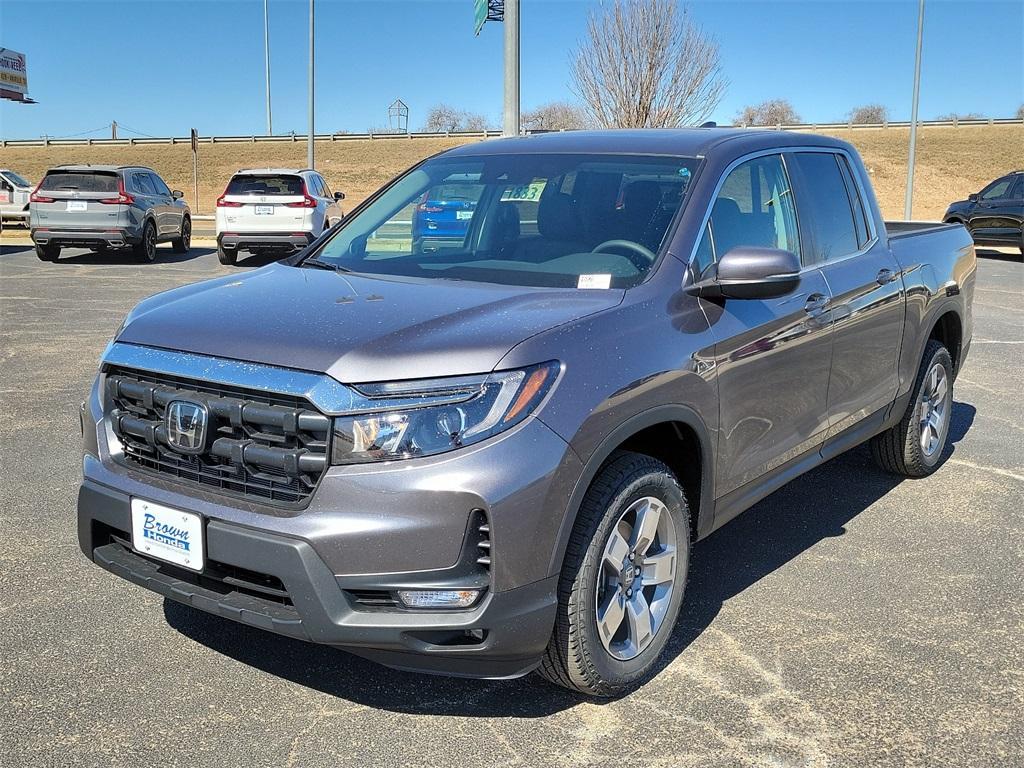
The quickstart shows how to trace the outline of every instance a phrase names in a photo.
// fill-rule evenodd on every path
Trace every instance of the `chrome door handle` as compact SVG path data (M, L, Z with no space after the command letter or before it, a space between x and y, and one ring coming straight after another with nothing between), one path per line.
M809 296L805 302L804 311L811 316L816 316L826 309L830 302L830 298L824 294L816 293Z
M876 277L876 282L880 285L884 285L894 281L897 276L891 269L883 268L878 273Z

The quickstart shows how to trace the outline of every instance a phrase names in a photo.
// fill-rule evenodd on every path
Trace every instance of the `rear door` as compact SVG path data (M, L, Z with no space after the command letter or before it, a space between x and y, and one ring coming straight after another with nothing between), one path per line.
M846 155L841 153L800 151L787 159L793 171L796 201L817 262L833 295L829 312L833 325L833 353L828 389L829 436L837 434L894 401L898 384L898 357L903 334L905 303L901 269L884 240L876 230L863 190Z
M737 245L779 248L797 253L804 264L799 285L791 294L768 300L701 300L715 338L715 356L720 402L720 424L716 495L721 496L741 488L823 443L827 427L827 390L832 351L831 324L827 309L830 296L825 279L802 244L788 175L781 156L773 154L748 160L731 171L723 181L692 264L695 274L703 274L711 264Z
M119 203L119 175L113 171L55 169L47 172L34 196L31 206L33 227L57 230L99 230L118 227L119 215L125 207Z
M157 229L158 236L162 234L161 225L161 208L159 196L148 172L143 170L125 171L130 182L128 187L135 199L132 214L139 224L148 217L152 219Z
M305 232L308 228L305 223L305 216L308 212L304 182L298 174L239 174L232 178L223 196L222 206L225 210L225 224L229 231L246 233Z

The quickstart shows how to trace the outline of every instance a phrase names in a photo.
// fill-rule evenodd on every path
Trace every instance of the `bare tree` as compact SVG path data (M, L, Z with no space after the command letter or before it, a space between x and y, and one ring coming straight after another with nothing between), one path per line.
M487 120L485 116L458 109L450 105L442 103L434 106L429 111L423 129L426 132L484 131L487 127Z
M878 104L870 104L856 107L849 113L848 118L851 123L856 124L880 124L888 122L888 109L884 105Z
M592 123L602 127L673 127L704 122L722 100L727 81L721 71L718 44L693 21L687 9L674 0L614 0L600 6L589 15L586 37L570 57L572 83Z
M984 118L982 114L975 112L961 113L951 112L936 117L935 119L941 121L977 120Z
M552 102L524 112L521 117L521 124L525 130L567 130L583 128L586 124L586 116L581 108L573 103L563 102Z
M1016 112L1016 118L1024 120L1024 104L1021 104L1018 108Z
M742 110L735 119L736 125L757 126L791 125L800 123L800 117L796 112L791 103L785 99L771 99L756 105L749 105Z

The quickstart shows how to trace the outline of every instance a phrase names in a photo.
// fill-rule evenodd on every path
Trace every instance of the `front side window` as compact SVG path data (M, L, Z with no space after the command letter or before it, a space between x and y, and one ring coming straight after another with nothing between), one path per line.
M802 214L805 228L809 227L813 237L813 252L804 261L805 265L821 263L855 253L860 247L853 210L848 190L839 166L837 156L830 152L800 152L793 155L793 163L799 172L801 184L799 191L798 205Z
M14 185L24 188L33 186L29 182L19 175L15 173L9 171L5 173L7 177Z
M692 158L574 154L509 154L488 156L434 158L413 169L342 226L317 255L319 261L360 273L551 287L629 287L640 282L654 264L673 217L679 209L699 161Z
M991 185L981 194L981 198L987 200L999 199L1008 196L1008 192L1013 180L1011 176L997 181Z
M157 174L151 172L147 174L157 194L166 196L170 196L170 191L167 186Z
M713 205L710 218L694 255L693 272L699 277L712 264L733 248L741 246L769 247L790 251L800 256L800 249L797 222L788 178L780 156L769 155L744 162L732 170L723 182Z

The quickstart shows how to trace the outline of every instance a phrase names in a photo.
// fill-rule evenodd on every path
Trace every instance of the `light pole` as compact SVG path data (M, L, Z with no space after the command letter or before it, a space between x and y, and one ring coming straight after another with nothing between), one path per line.
M309 53L308 76L308 125L307 148L307 168L314 169L314 134L315 130L314 91L314 0L309 0Z
M503 135L508 136L518 136L520 132L520 10L519 0L505 0L503 21L504 25L504 106Z
M271 100L271 76L269 46L269 21L268 4L269 0L264 0L264 20L265 54L265 73L266 95L266 107L267 135L273 135L272 123Z
M908 170L905 197L904 219L909 221L912 217L912 207L914 176L916 153L916 146L921 65L924 13L925 0L919 0L919 9L915 67L908 161Z

